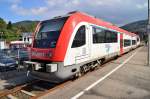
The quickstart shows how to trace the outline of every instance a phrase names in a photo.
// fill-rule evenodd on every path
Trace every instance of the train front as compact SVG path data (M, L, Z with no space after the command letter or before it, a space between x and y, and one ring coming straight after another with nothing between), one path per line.
M31 49L31 61L26 61L25 64L27 65L28 69L27 76L29 77L33 77L39 79L51 81L57 81L64 78L66 77L61 75L61 71L58 72L58 68L63 68L60 66L64 64L63 63L56 59L56 55L57 43L61 34L61 31L64 25L68 18L69 17L58 17L53 19L40 22L40 23L38 26L34 36L33 43Z

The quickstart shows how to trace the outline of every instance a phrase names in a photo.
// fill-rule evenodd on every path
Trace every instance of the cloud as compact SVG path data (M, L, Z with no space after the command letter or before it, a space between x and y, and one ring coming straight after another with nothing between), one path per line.
M18 15L27 16L37 16L35 15L41 16L41 20L52 17L58 15L66 14L68 12L76 10L82 11L107 21L109 21L115 24L121 25L129 22L146 18L147 10L147 2L146 4L145 0L124 0L126 1L118 0L41 0L42 3L44 3L44 5L37 7L33 6L32 8L25 8L23 5L23 3L21 4L18 2L24 2L21 0L16 1L16 3L12 3L11 7L12 11L18 14ZM47 16L48 15L50 16Z
M40 7L36 8L33 8L29 9L29 13L30 11L32 14L33 15L40 15L45 13L49 10L48 9L47 7Z
M48 9L47 7L41 7L26 9L24 8L15 4L11 6L11 9L15 12L20 15L25 15L23 16L28 15L40 15L45 13L49 10Z
M58 12L63 12L65 13L74 10L84 11L85 12L92 15L107 21L109 21L113 23L118 25L122 25L130 22L135 21L142 19L145 19L147 16L147 2L146 2L143 0L124 0L126 1L118 0L56 0L45 0L48 5L49 8L55 8L52 12L54 13L60 11ZM141 7L138 8L137 5L140 4L141 4ZM141 8L142 8L142 11L138 9ZM78 3L73 3L76 1ZM50 5L48 4L53 3Z
M144 9L148 7L148 4L146 2L142 4L138 4L135 6L139 9Z

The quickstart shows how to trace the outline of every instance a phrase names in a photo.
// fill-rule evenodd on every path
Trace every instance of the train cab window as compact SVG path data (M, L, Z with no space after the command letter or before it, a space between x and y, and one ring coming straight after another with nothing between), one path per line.
M33 47L36 48L55 48L59 37L62 29L64 25L68 18L69 17L64 17L60 18L56 18L49 20L43 21L41 22L39 31L37 31L33 44Z
M105 34L104 29L97 27L93 27L92 31L93 33L93 43L105 43Z
M82 46L86 44L86 27L85 26L81 26L78 30L76 34L72 44L72 48L78 47Z
M114 32L109 30L105 30L106 36L106 43L116 43L117 41L117 32Z

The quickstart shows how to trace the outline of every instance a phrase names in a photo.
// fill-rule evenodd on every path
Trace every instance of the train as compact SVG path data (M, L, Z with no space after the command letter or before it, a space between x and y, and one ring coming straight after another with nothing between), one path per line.
M74 11L76 12L70 12L63 16L58 16L48 20L41 21L37 26L34 33L32 47L31 45L30 61L25 61L25 63L28 69L27 76L30 77L37 79L55 82L60 82L73 77L78 77L87 72L94 69L95 68L103 62L111 58L120 56L128 52L133 49L137 48L140 44L140 38L137 34L126 31L127 30L122 29L111 23L107 22L95 17L82 12Z

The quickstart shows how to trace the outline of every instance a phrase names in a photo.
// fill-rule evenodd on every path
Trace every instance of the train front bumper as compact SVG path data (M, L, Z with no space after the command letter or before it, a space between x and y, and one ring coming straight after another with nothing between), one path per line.
M37 71L41 69L42 68L43 68L41 64L41 63L29 61L25 61L24 63L26 67L27 67L29 71ZM58 68L58 64L54 63L50 63L52 64L46 64L45 68L45 72L51 73L56 72L57 72Z

